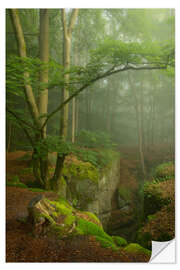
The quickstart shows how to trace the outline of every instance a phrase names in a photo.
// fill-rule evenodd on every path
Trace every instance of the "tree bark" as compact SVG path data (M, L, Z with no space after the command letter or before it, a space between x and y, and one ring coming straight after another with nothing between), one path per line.
M39 46L39 57L42 63L46 65L48 64L49 58L49 14L48 9L40 9L40 25ZM46 119L46 116L48 112L48 90L46 84L47 86L48 80L48 67L41 69L40 72L40 84L41 86L39 96L39 113L41 117L40 120L41 134L41 138L44 139L46 138L46 130L47 126L43 125ZM45 189L50 189L49 177L48 172L48 154L42 158L40 158L40 165L41 177L44 181ZM41 116L46 115L43 117Z
M61 17L62 21L63 29L63 65L65 70L68 70L70 67L70 61L71 45L71 41L72 33L75 23L76 19L78 15L78 9L74 9L71 14L70 23L69 21L69 26L67 25L66 18L66 13L65 9L62 9ZM61 128L60 135L63 140L66 140L68 131L68 104L66 104L63 108L61 114ZM68 99L69 97L68 85L69 81L69 74L65 74L64 79L65 87L63 87L62 92L62 101L64 101Z
M11 139L12 135L11 137L12 133L12 125L10 121L9 120L8 127L8 132L7 145L7 152L9 152L11 147Z
M146 174L146 170L144 160L143 142L142 127L142 117L140 107L140 101L139 101L137 93L135 87L132 82L130 77L129 75L129 80L131 87L132 92L134 96L134 100L135 100L134 106L136 114L137 126L138 140L139 156L142 172L142 176L144 181Z
M38 109L33 92L31 85L28 82L29 78L29 74L28 72L24 72L24 78L25 94L27 103L29 107L30 112L35 123L38 128L39 128L39 113ZM15 30L17 40L18 44L18 48L20 56L20 57L25 58L27 57L26 50L26 46L22 29L17 9L11 9L10 12L13 26Z
M72 33L78 13L78 9L74 9L71 14L69 24L67 24L66 16L66 12L65 9L61 9L61 17L63 29L63 65L65 70L68 70L70 67L70 61L71 45L71 41ZM60 138L64 141L66 141L68 132L68 103L64 105L61 112L60 127ZM53 178L54 187L57 188L57 193L59 190L59 184L61 180L63 165L65 159L65 155L61 156L58 153L57 156L56 167L55 172ZM64 77L64 81L65 85L62 90L62 103L69 99L69 94L68 88L69 78L69 74L65 74Z
M72 143L76 142L75 141L75 128L76 114L76 100L74 97L72 100Z
M39 57L42 62L42 63L47 64L49 60L49 18L48 9L40 9L40 26L39 45ZM40 116L44 114L47 114L48 106L48 89L42 84L46 85L48 82L48 68L46 68L40 71L40 82L42 85L39 95L39 112ZM42 131L44 139L46 136L46 126L44 126ZM42 117L40 120L41 126L44 124L45 118L46 117Z

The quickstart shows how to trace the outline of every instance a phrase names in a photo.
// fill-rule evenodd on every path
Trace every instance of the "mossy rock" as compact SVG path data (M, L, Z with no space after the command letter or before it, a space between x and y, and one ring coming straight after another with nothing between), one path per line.
M76 209L66 200L62 198L56 201L52 201L46 198L42 194L37 196L29 203L28 210L29 215L27 220L32 224L33 232L36 235L46 234L51 235L56 235L57 238L62 239L79 235L89 235L94 236L97 241L100 242L101 246L106 248L110 248L116 251L121 247L127 245L127 241L123 238L116 236L112 237L105 232L100 221L94 214L90 212L80 211Z
M130 244L124 248L124 252L125 251L132 254L139 254L151 256L151 251L147 249L143 248L143 247L136 243L132 243Z
M119 246L124 247L122 246L127 246L128 244L125 238L118 236L112 236L112 238L116 245Z
M106 248L110 248L115 251L118 251L118 247L116 245L113 241L109 241L108 239L98 236L96 236L96 239L99 243L100 241L101 247Z
M88 162L79 161L76 165L76 163L70 163L66 164L65 162L62 174L69 179L74 178L80 180L88 179L96 183L98 182L100 174L98 169L95 166Z
M173 177L174 177L175 173L175 167L173 163L171 162L167 162L169 163L164 163L159 165L155 170L154 177L162 180L165 179L163 180L169 179Z
M160 184L164 184L162 183L157 183L151 182L153 183L146 183L144 186L144 216L146 217L155 213L163 207L163 206L168 204L169 202L169 197L167 197L163 196L163 191Z
M130 201L132 196L131 191L130 192L129 188L127 188L123 186L119 188L118 189L118 194L122 199L126 201Z
M86 211L83 211L83 213L85 213L93 222L97 224L101 227L102 227L102 225L99 219L94 213Z
M31 222L33 229L34 234L44 234L48 233L52 234L56 234L58 238L68 237L80 234L91 235L98 235L108 239L112 238L105 233L99 220L93 213L85 212L77 210L66 200L62 198L56 201L51 201L44 197L44 195L38 195L29 203L28 210L29 215L28 218L29 222Z

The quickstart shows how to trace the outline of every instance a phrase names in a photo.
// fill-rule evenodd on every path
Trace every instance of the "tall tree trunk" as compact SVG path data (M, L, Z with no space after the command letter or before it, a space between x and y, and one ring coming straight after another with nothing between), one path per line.
M40 93L39 100L39 109L36 102L31 85L29 83L29 79L30 75L26 70L24 73L24 88L26 100L30 112L33 120L37 128L35 137L37 142L42 139L46 137L46 126L41 131L41 128L45 120L44 118L40 118L39 116L47 112L47 105L48 93L47 89L43 89ZM47 63L49 58L48 53L48 10L41 10L40 13L40 58L43 62ZM48 173L47 158L43 159L37 157L36 149L34 147L33 157L32 155L33 161L33 171L36 179L43 187L48 188L47 171ZM13 26L15 30L18 46L20 57L25 58L27 57L25 41L17 9L11 9L10 12ZM47 83L48 79L48 70L44 70L46 71L40 73L40 81L43 83Z
M69 24L69 26L67 25L66 18L66 13L65 9L62 9L61 17L62 21L63 29L63 65L65 70L68 70L70 67L70 61L71 45L71 41L72 33L75 23L76 19L78 15L78 9L74 9L72 12ZM63 140L66 140L67 136L68 128L68 104L66 104L62 110L61 115L61 128L60 135ZM68 86L69 80L69 74L65 74L64 78L65 86L62 90L62 102L66 100L69 96Z
M19 17L17 9L11 9L10 12L11 17L13 26L16 34L16 38L18 43L18 48L20 57L25 58L27 57L26 50L26 46L23 33L22 28ZM24 72L24 79L25 93L26 99L30 112L35 123L38 128L39 128L39 113L38 109L33 92L31 85L28 83L29 79L29 74L28 72Z
M39 57L42 63L46 65L48 63L49 59L49 18L48 9L40 9L40 25L39 46ZM39 97L39 112L40 116L46 115L48 112L48 90L46 85L48 82L48 66L47 68L43 68L40 72L40 83L42 86L40 90ZM48 172L48 154L42 158L40 158L40 164L41 178L43 179L45 186L46 189L50 189L49 177ZM46 124L42 129L41 134L41 138L44 139L46 138ZM42 127L46 118L46 116L40 118L40 123L41 127Z
M76 108L75 115L76 113L75 119L76 117L75 124L76 122L75 129L75 133L77 134L78 133L79 123L79 105L78 98L76 98Z
M134 102L135 100L134 106L136 114L137 126L138 140L139 156L142 172L142 176L144 181L146 174L146 170L144 160L143 142L142 121L142 117L140 107L140 103L135 87L132 82L130 77L129 75L129 80L131 87L132 92L134 96Z
M40 26L39 45L39 57L42 62L42 63L47 64L49 60L49 20L48 9L40 9ZM40 116L46 114L47 114L48 106L48 90L46 87L42 86L40 90L39 97L39 112ZM48 68L46 68L40 71L40 82L43 86L44 85L48 83ZM46 126L44 126L42 131L44 139L46 136ZM46 117L41 117L40 121L41 125L41 127L44 123Z
M72 143L76 142L75 141L76 125L76 100L75 96L72 100L72 135L71 140L72 138ZM74 54L74 65L77 66L78 66L78 56L77 47L75 47Z
M76 100L74 97L72 100L72 143L76 142L75 141L75 132L76 124L75 126L76 122Z
M72 33L78 14L78 9L73 9L70 19L69 24L67 22L66 13L65 9L61 9L61 17L63 28L63 65L65 70L68 70L70 67L70 61L71 45L71 41ZM57 158L55 172L53 178L54 188L58 190L56 191L59 192L59 188L61 180L63 165L65 157L64 155L60 156L62 155L57 154ZM66 141L68 132L68 104L66 104L63 108L61 112L60 131L60 138L64 141ZM69 98L69 93L68 88L69 78L69 74L65 74L64 77L64 81L65 85L62 90L62 102Z
M11 141L12 135L11 137L12 133L12 125L10 121L8 123L8 132L7 145L7 152L9 152L11 147Z

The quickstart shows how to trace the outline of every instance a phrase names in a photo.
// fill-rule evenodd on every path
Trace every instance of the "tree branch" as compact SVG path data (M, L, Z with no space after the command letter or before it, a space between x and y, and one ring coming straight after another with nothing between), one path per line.
M65 9L61 9L61 19L63 28L63 32L66 34L67 34L67 30L66 21L66 14Z
M14 116L17 120L19 124L23 130L32 146L33 148L34 144L33 139L32 139L27 130L24 126L25 125L26 125L34 129L35 129L35 128L25 121L23 120L12 111L8 109L7 110L8 112Z
M71 14L70 20L68 28L68 33L71 34L75 24L76 19L78 15L79 9L73 9L72 13Z
M42 125L42 129L45 124L46 125L50 118L64 107L67 103L71 101L71 99L75 97L86 88L93 83L103 78L110 76L119 72L121 72L129 70L146 70L161 69L165 69L168 67L164 65L164 66L159 67L157 66L142 66L138 67L128 66L128 63L127 65L120 69L114 70L112 70L116 67L114 66L106 72L103 74L98 76L87 83L81 87L73 94L63 102L52 112L47 116L46 121L45 121L43 126Z

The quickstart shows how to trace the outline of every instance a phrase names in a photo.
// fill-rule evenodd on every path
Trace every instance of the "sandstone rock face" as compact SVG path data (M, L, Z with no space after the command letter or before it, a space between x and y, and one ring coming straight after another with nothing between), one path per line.
M102 223L104 228L105 228L109 219L111 212L112 207L111 204L112 197L117 187L120 177L120 161L121 160L117 159L112 162L112 165L107 168L102 172L100 174L98 181L93 181L87 178L83 179L79 179L74 177L68 180L67 195L67 199L73 202L73 200L77 200L77 206L79 209L92 212L97 215L100 219Z

